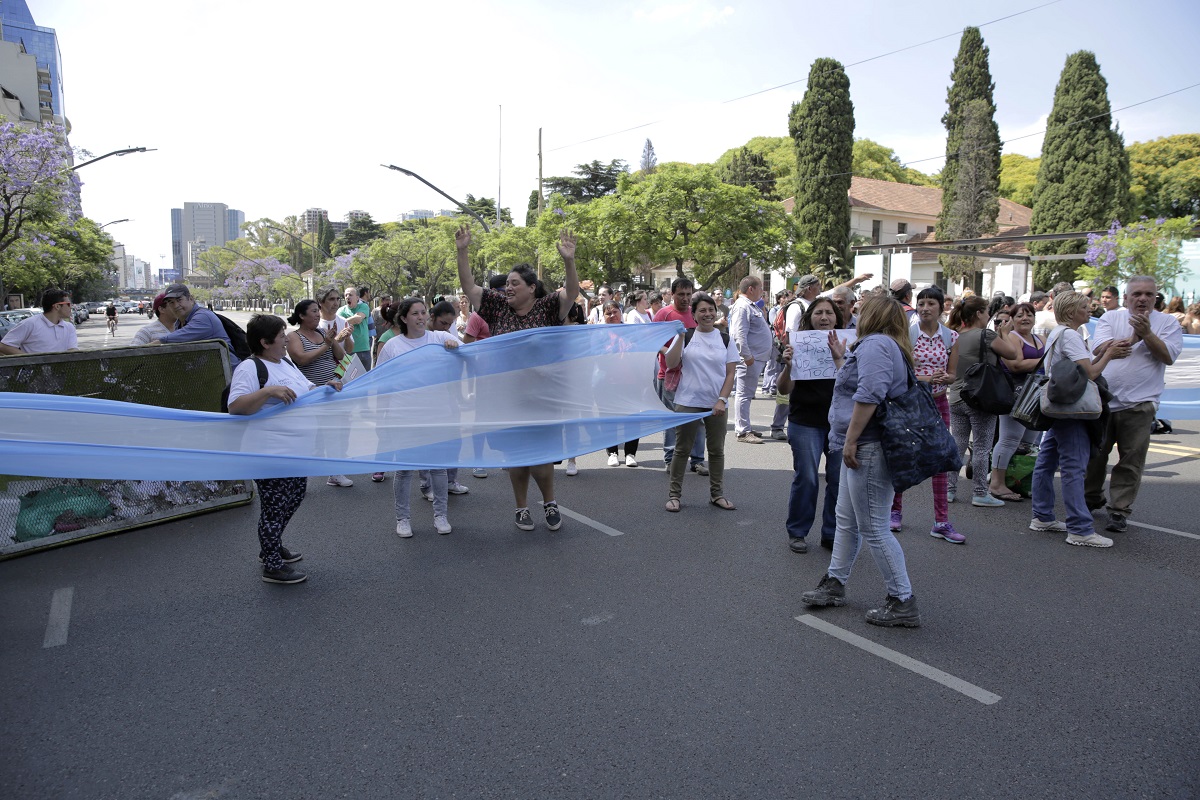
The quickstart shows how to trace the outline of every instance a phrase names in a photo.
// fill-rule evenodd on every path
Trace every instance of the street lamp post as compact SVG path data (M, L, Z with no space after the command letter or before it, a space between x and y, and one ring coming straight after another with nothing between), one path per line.
M485 232L490 232L488 225L480 216L462 203L452 197L422 177L411 171L394 165L380 165L386 168L400 172L410 177L417 179L438 193L457 206L465 213L477 221L481 224ZM499 220L499 202L497 202L497 220Z
M125 219L120 219L111 221L99 226L97 230L102 230L110 225L122 223L132 221L127 218Z
M110 152L77 165L72 166L70 171L74 171L103 159L113 156L124 156L133 153L137 153L155 151L156 148L137 147L135 148L127 148Z

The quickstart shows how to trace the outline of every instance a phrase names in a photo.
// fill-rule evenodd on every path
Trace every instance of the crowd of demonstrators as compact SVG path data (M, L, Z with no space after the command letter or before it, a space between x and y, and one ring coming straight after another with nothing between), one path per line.
M294 402L297 397L317 387L286 356L285 322L275 315L254 315L247 326L247 338L252 356L234 369L229 395L229 414L252 415L265 407ZM260 513L258 528L262 580L269 583L294 584L306 580L306 574L291 566L303 557L282 545L282 533L304 499L307 485L306 477L255 479L259 497ZM310 430L294 430L287 433L268 433L259 435L288 437L286 443L300 452L308 449L306 440L313 440L317 432ZM341 382L334 379L326 383L340 391ZM265 381L261 378L260 371L265 371Z
M342 343L348 336L350 330L344 327L340 333L332 326L321 329L321 306L316 300L304 299L296 305L293 314L287 319L288 323L299 327L285 337L286 352L289 359L313 385L323 385L339 377L337 373L337 367L346 354ZM344 474L334 474L327 477L327 485L345 488L353 486L353 481ZM319 438L324 432L318 432Z
M866 612L866 622L882 626L918 627L922 621L907 571L903 549L889 527L889 501L894 494L881 440L882 429L875 412L880 404L907 391L909 373L913 366L909 328L902 305L892 297L872 296L863 303L858 324L858 335L836 376L830 412L829 450L843 453L836 511L836 530L830 565L815 589L801 594L801 601L810 606L840 606L846 603L846 585L862 545L866 541L888 592L883 604Z
M579 292L579 284L575 266L576 238L564 229L556 248L564 261L565 279L563 288L553 293L547 293L530 265L517 265L507 275L504 293L491 289L484 289L476 284L470 266L468 251L471 241L470 229L464 226L456 232L457 263L460 283L469 300L487 324L493 337L516 331L561 325L565 322ZM531 477L541 492L546 523L549 530L558 530L563 523L554 494L554 464L539 465L512 467L507 469L516 502L515 523L520 530L533 530L534 524L528 504L528 488Z
M836 509L842 462L840 451L829 449L829 413L832 403L835 378L826 378L798 381L791 374L793 347L788 343L783 350L783 361L778 379L778 392L788 395L788 439L792 452L794 473L789 496L785 526L791 551L805 554L808 549L807 538L816 516L819 494L819 468L821 457L825 457L826 489L822 507L820 545L832 550L836 528ZM828 343L836 367L841 368L846 348L834 331L844 327L841 311L831 298L818 298L809 305L800 320L800 330L829 331Z
M1006 485L1006 475L1012 458L1022 446L1034 446L1040 438L1040 432L1027 428L1009 414L999 415L998 435L991 456L991 468L988 491L992 497L1009 502L1019 502L1024 498ZM1006 336L1021 349L1021 357L1016 359L1001 358L1001 367L1013 380L1014 396L1018 396L1029 376L1040 369L1041 359L1044 354L1045 340L1032 332L1037 310L1029 303L1017 303L1012 312L1012 329Z
M982 507L1003 506L1005 502L989 494L990 459L995 437L998 415L970 406L962 396L966 375L972 366L983 363L998 367L998 357L1020 359L1021 348L1006 337L1012 329L1011 321L1004 323L997 332L988 328L987 301L977 296L969 296L952 310L949 328L959 334L951 356L956 368L948 392L951 430L962 457L970 448L973 485L971 505ZM950 476L949 496L956 497L958 476L956 472Z
M736 440L741 443L762 444L762 439L753 429L750 418L750 406L757 389L763 366L772 356L773 339L771 330L762 311L756 304L760 300L763 290L762 280L756 276L749 276L742 279L739 285L739 296L729 314L729 334L740 357L735 374L735 386L733 399Z
M688 452L701 429L706 430L710 503L723 510L734 510L734 505L725 497L723 484L726 413L735 376L735 367L741 358L729 336L716 328L717 308L713 298L703 293L691 294L690 310L695 323L694 330L674 337L664 355L667 369L679 369L679 383L673 394L670 407L680 413L712 412L709 416L678 426L675 430L675 444L680 451ZM670 460L667 511L677 512L681 509L682 486L686 470L684 457L677 457Z
M0 354L13 355L68 351L78 349L78 338L72 319L72 303L70 293L60 289L48 289L43 293L42 300L43 313L30 316L20 322L7 332L0 343Z
M136 331L132 340L132 345L136 346L147 345L165 334L169 333L174 329L176 321L169 308L165 306L165 293L160 293L153 300L151 310L152 316L150 322L144 325Z
M696 328L691 302L694 291L694 284L689 278L675 278L671 285L671 302L655 315L654 322L677 321L687 330ZM660 399L668 409L674 410L675 394L680 375L678 366L670 369L665 361L666 346L660 352L658 371L655 380L655 388ZM704 476L709 474L709 466L704 462L705 432L702 427L696 434L692 448L682 457L690 459L690 470ZM670 428L664 431L663 458L668 470L674 459L676 448L676 429Z
M440 345L448 349L456 349L461 343L452 332L428 330L429 314L423 299L409 297L388 309L398 333L390 338L379 351L378 364L382 365L392 359L426 345ZM444 535L453 532L448 517L448 498L450 478L445 468L418 471L430 481L421 491L422 496L433 503L433 522L436 532ZM410 500L413 470L396 470L393 479L393 489L396 519L396 533L403 538L412 537Z
M1165 369L1177 359L1183 348L1183 329L1170 314L1152 310L1156 288L1155 281L1147 276L1135 276L1126 283L1126 308L1105 313L1096 323L1093 354L1102 359L1115 350L1103 372L1112 397L1098 452L1088 463L1085 485L1087 509L1106 507L1108 518L1106 531L1125 532L1142 478L1152 425L1156 417L1159 399L1165 387ZM1114 445L1118 448L1118 460L1112 469L1107 501L1103 493L1107 463Z
M948 387L954 382L959 354L955 347L960 334L939 322L944 296L938 287L928 287L918 293L916 301L916 314L910 324L909 331L916 379L929 385L936 407L947 427L951 427L950 404L947 395ZM929 534L955 544L963 544L967 538L954 527L949 518L949 476L938 472L930 481L933 494L934 524ZM903 506L903 493L896 493L893 499L889 521L889 528L893 533L902 530Z

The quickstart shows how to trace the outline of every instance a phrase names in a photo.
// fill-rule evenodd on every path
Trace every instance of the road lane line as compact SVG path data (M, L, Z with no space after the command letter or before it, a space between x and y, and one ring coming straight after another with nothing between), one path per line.
M617 530L583 515L566 508L560 505L559 510L562 515L583 523L597 530L610 536L621 536L625 534L621 531Z
M812 615L807 614L794 618L811 627L945 686L985 705L991 705L1000 701L1001 697L936 668L819 619Z
M1193 539L1200 540L1200 535L1147 524L1138 522L1131 520L1127 520L1127 524L1133 526Z
M48 622L43 644L44 649L65 645L67 641L73 595L73 587L59 588L53 593Z

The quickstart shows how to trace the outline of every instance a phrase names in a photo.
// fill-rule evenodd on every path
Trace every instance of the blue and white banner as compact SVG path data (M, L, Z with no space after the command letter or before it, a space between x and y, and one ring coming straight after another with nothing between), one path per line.
M291 405L271 407L251 416L185 411L87 398L0 392L0 449L6 473L32 476L142 480L204 480L325 475L433 467L507 467L550 463L656 433L707 414L677 414L664 408L652 384L658 348L683 328L678 322L643 325L596 325L538 329L505 335L447 350L439 346L424 347L390 361L350 383L339 393L325 386L303 395Z
M1174 364L1166 368L1166 389L1161 397L1158 417L1173 420L1200 420L1200 336L1184 335L1184 347Z

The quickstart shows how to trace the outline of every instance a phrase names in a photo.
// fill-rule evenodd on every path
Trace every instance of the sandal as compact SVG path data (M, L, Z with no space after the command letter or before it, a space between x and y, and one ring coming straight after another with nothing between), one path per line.
M1013 492L999 493L990 491L989 494L993 497L1000 500L1010 502L1019 502L1024 499L1022 495Z
M724 497L710 499L711 504L723 510L731 511L737 509L734 505Z
M681 507L679 498L672 497L668 499L665 508L668 512L679 512Z

